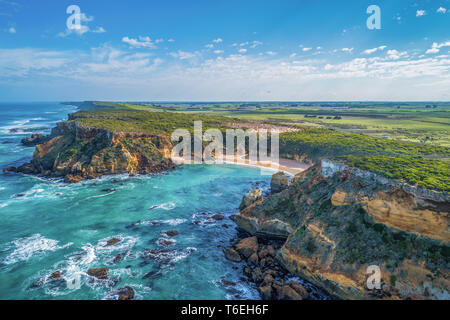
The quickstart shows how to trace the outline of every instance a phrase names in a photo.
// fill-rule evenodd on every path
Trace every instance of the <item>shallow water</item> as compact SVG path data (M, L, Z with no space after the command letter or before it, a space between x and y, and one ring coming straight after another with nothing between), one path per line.
M225 260L222 250L237 235L233 224L229 217L236 212L244 193L256 187L267 190L270 177L256 168L222 165L218 166L185 166L167 174L132 177L125 175L115 176L69 185L57 180L50 181L31 176L0 174L0 299L106 299L115 298L113 290L128 285L134 288L138 299L245 299L260 298L253 284L240 281L241 271L233 269L234 264ZM23 131L31 128L52 127L56 121L64 120L73 107L48 103L44 104L0 104L0 168L20 164L30 159L34 148L21 147L20 139L31 134ZM109 280L98 280L87 275L88 268L109 268ZM52 282L49 278L54 271L62 271L62 280ZM238 283L235 287L225 287L221 282L221 278ZM175 230L180 234L170 239L161 232ZM122 241L113 246L106 246L106 241L114 237ZM223 214L226 220L216 221L210 217L218 213ZM119 253L124 259L117 264L112 261ZM167 250L156 254L149 254L147 250Z

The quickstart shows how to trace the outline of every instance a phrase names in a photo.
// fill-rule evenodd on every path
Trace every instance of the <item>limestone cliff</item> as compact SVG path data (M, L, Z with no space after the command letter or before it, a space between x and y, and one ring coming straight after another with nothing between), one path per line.
M82 180L95 178L104 175L128 173L133 175L155 173L175 168L170 158L171 143L169 137L134 133L112 132L108 130L99 128L93 128L81 125L75 120L70 121L58 123L44 143L37 145L31 162L17 168L9 168L4 171L9 171L50 176L63 177L69 182L77 182Z
M377 175L330 161L323 161L317 165L295 177L288 189L253 204L236 215L234 220L242 230L259 237L285 239L285 245L278 251L277 259L292 273L300 276L338 297L346 299L365 299L376 298L449 299L450 231L449 224L450 198L448 194L415 188ZM374 291L367 288L367 267L375 264L381 268L382 288Z

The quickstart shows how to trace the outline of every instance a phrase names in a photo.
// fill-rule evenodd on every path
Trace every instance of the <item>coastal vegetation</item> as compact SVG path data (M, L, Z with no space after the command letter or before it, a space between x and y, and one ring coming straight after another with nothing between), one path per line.
M379 139L361 135L346 133L327 129L305 128L298 132L290 132L281 134L280 141L280 153L290 155L297 155L306 154L314 160L321 158L335 159L345 163L350 166L377 173L390 178L403 181L413 185L437 190L450 191L450 148L440 146L424 145L403 142L399 141Z
M432 112L434 117L441 117L439 121L444 127L448 121L448 107L444 104L425 105L391 104L359 104L353 103L345 104L290 104L286 105L273 103L223 104L146 104L103 102L86 102L80 105L81 111L70 116L69 122L75 122L79 125L91 128L100 128L115 132L138 133L142 134L170 136L175 129L186 129L192 133L194 121L202 121L204 130L211 128L227 129L233 123L255 123L248 121L248 114L258 115L259 119L266 119L257 123L293 125L292 122L278 121L285 116L292 115L295 120L297 115L307 110L306 118L339 121L346 117L356 117L364 114L380 121L389 121L397 118L400 126L406 118L412 117L418 121L418 117ZM301 156L314 162L321 158L333 159L364 170L368 170L390 178L421 187L442 191L450 191L450 149L445 141L441 143L413 143L401 139L383 138L324 126L312 127L302 122L295 122L296 131L281 133L280 138L280 154L294 158ZM73 157L80 147L64 151L64 157ZM434 131L429 131L428 135L432 136Z

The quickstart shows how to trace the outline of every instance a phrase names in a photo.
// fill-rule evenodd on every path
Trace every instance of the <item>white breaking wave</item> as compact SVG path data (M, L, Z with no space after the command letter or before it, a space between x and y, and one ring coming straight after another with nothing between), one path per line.
M39 234L37 234L30 237L18 239L11 242L15 248L11 254L10 254L4 259L3 263L8 264L13 264L21 261L25 261L36 255L40 255L48 251L55 251L72 245L72 243L69 243L63 246L58 245L59 241L51 239L48 239Z
M188 221L185 219L170 219L168 220L154 220L144 221L134 224L137 225L152 225L163 224L167 224L171 226L176 226L184 223Z
M8 206L8 203L2 203L1 205L0 203L0 208L4 208Z
M168 202L170 203L166 203L158 205L153 206L148 209L150 210L161 209L169 211L169 210L173 210L176 206L176 204L172 202Z

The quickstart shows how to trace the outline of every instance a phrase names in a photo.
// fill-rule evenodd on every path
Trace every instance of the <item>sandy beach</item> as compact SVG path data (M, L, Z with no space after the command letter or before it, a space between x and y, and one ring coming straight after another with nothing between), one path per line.
M294 176L308 169L310 165L304 163L300 163L294 160L280 158L278 163L271 161L266 161L250 162L249 160L242 157L224 157L223 161L217 161L213 164L229 164L242 166L246 166L257 167L262 169L274 171L274 172L281 171L286 173L292 176ZM194 164L193 161L187 160L183 158L179 157L172 157L171 160L177 164Z

